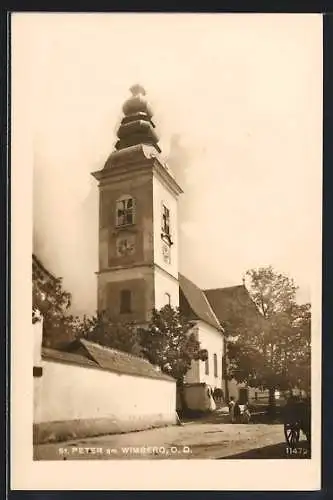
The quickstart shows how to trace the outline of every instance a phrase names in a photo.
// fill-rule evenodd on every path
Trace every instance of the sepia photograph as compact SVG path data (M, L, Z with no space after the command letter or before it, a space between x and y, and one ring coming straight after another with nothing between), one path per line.
M167 474L174 487L205 489L274 488L315 489L320 487L321 421L321 236L322 176L322 16L307 14L142 14L16 13L12 15L12 159L13 183L12 372L12 469L34 488L66 488L65 474L73 489L106 488L106 477L98 482L98 475L111 459L115 489L164 485ZM236 479L245 470L242 486ZM144 482L142 470L151 477ZM65 473L56 480L57 469Z

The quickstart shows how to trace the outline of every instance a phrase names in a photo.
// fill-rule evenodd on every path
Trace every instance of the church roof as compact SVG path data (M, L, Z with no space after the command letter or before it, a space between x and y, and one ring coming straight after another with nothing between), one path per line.
M187 278L181 274L179 274L180 298L179 296L180 304L180 309L184 315L185 315L190 319L196 320L197 319L201 320L220 330L222 330L221 326L204 292L200 288Z
M205 290L204 292L220 323L224 326L241 322L243 323L250 320L259 322L262 318L255 304L252 300L247 289L244 285L238 285L236 286Z

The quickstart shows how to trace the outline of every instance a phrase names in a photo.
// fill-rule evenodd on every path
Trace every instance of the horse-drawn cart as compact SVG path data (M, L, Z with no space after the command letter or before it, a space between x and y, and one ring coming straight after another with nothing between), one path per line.
M284 409L284 433L287 444L292 448L296 448L300 440L301 433L302 431L305 436L310 447L311 435L311 407L310 400L298 400L295 398L290 398L287 403Z

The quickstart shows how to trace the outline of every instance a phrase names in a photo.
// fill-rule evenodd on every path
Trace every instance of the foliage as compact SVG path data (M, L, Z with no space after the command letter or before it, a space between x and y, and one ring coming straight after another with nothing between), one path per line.
M133 354L134 355L141 356L140 337L136 326L134 323L122 324L113 322L107 312L101 312L92 317L84 316L77 333L77 337L83 337L90 341L95 342L104 346L116 349Z
M65 312L70 308L71 302L71 294L63 290L61 278L57 278L45 276L40 273L34 265L33 268L33 301L32 318L34 323L40 319L38 311L42 314L45 320L52 319L58 319L64 316Z
M38 265L33 264L32 275L32 324L38 322L43 316L44 328L43 343L50 346L55 346L72 340L75 334L75 329L79 327L80 319L68 313L71 303L71 294L63 289L62 278L56 278L41 270Z
M249 281L249 286L251 298L264 318L269 318L276 313L285 311L295 302L297 287L292 279L279 273L274 272L272 266L249 270L245 273Z
M274 272L271 266L246 272L249 279L249 291L252 298L261 314L261 318L256 323L252 318L248 323L244 324L240 335L228 344L228 355L229 363L228 370L229 376L234 378L239 382L246 382L249 386L268 388L272 394L276 388L285 389L297 386L309 391L310 387L311 341L311 304L304 304L300 305L296 303L296 286L290 278Z
M180 385L183 383L184 377L190 368L192 360L207 360L207 351L200 348L200 344L194 331L191 331L194 324L182 315L178 308L173 308L168 304L158 311L154 308L151 320L147 328L141 328L140 331L142 353L151 363L160 367L162 371L174 377Z

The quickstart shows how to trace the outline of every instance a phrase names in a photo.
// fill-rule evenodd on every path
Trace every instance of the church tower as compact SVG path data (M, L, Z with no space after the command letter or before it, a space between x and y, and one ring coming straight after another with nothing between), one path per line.
M169 303L174 307L179 305L178 263L178 225L177 214L178 196L182 191L170 170L160 157L161 150L158 144L158 138L152 118L152 111L145 97L145 90L138 84L130 89L132 95L123 105L124 115L117 134L118 140L103 169L92 174L99 182L99 256L98 287L98 311L107 311L113 320L119 322L135 321L140 323L149 320L151 311L154 307L158 309Z

